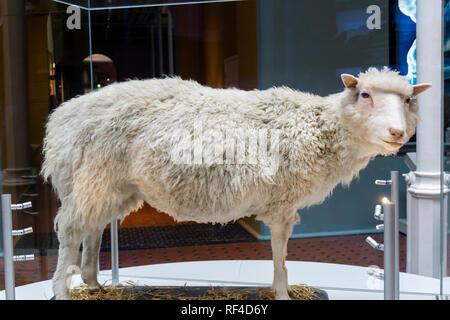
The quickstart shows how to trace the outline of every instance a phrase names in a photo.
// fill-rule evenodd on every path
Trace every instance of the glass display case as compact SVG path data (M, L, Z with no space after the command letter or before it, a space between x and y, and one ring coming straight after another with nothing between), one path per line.
M1 166L2 194L11 195L11 204L29 204L10 212L12 227L16 231L32 227L32 233L18 232L12 239L13 253L17 258L33 255L33 260L14 262L15 299L50 299L53 295L51 280L58 261L58 240L54 228L54 220L61 203L51 185L41 177L45 131L49 115L70 99L133 79L163 78L177 76L214 88L237 88L246 91L284 86L297 90L324 96L344 91L341 74L357 75L372 67L380 69L386 66L405 76L411 85L428 82L434 86L418 98L420 118L416 134L400 148L396 155L374 157L348 186L339 184L323 202L297 211L301 222L295 225L287 247L286 264L290 286L303 283L326 291L329 299L381 299L385 298L384 285L385 252L394 253L394 269L399 271L399 299L430 299L443 298L450 293L448 273L448 152L449 140L447 31L450 18L450 2L442 1L442 8L423 5L424 0L336 0L326 2L311 0L213 0L209 1L153 0L1 0L0 103L2 114ZM139 209L132 212L122 221L112 220L103 233L98 263L99 283L108 285L131 281L139 285L237 286L270 286L274 277L270 227L251 215L224 225L187 221L179 222L161 210L146 203ZM373 212L385 197L396 204L393 239L387 239ZM70 272L74 287L82 283L78 261ZM439 39L439 23L444 25L440 46L428 41L431 30ZM395 251L380 250L382 242L391 241ZM1 270L0 290L5 290L5 273ZM434 16L440 9L442 13L442 22ZM2 250L2 267L7 265ZM444 59L436 58L439 49Z

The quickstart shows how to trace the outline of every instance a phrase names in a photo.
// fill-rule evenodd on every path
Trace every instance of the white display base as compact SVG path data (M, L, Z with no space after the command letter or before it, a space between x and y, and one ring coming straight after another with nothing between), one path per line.
M136 285L169 286L210 286L271 286L273 267L272 261L264 260L221 260L219 261L207 261L172 263L123 268L119 270L120 281L132 280ZM309 262L287 261L287 266L289 273L289 284L299 284L303 283L327 291L330 299L335 300L360 300L364 299L377 300L383 299L383 281L372 278L367 274L367 268L363 267L336 264ZM400 299L436 299L436 295L439 291L439 280L431 278L412 274L400 273ZM51 279L22 286L16 288L16 299L21 300L31 299L36 300L44 300L52 298ZM111 276L111 270L100 271L99 283L110 282ZM75 275L71 282L75 286L81 283L80 275ZM447 277L445 286L446 294L450 294L450 281ZM5 292L0 290L0 299L5 299Z

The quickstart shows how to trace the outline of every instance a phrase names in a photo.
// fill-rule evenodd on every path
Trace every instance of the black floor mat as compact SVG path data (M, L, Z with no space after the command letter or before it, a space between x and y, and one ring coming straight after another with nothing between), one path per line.
M214 244L258 241L237 223L234 223L223 226L219 225L201 224L190 224L174 226L147 227L137 228L119 228L119 250L131 250L188 246L209 245ZM16 245L14 249L34 249L42 254L50 250L54 250L58 248L58 242L55 233L34 233L22 236ZM110 251L110 230L106 229L103 235L101 251Z
M146 294L139 297L137 300L151 300L155 298L159 298L161 295L168 294L176 297L172 300L180 300L183 296L194 297L198 297L200 298L208 294L208 290L213 289L224 289L224 287L167 287L163 288L139 286L132 289L137 293L142 292L146 292ZM258 293L258 287L226 287L227 292L236 293L242 290L248 290L249 294L246 296L245 300L262 300ZM319 289L314 289L318 291L311 298L311 300L329 300L327 292ZM181 298L177 298L178 295Z
M211 296L208 291L212 289L219 292L219 298L216 300L230 300L234 298L224 298L227 297L232 297L233 293L237 293L241 292L242 298L245 300L260 300L262 299L258 292L259 287L217 287L205 286L163 287L138 286L124 289L124 293L130 292L137 293L145 292L145 294L139 296L136 300L151 300L156 299L169 300L186 300L186 297L194 297L194 299L200 299L205 296ZM310 298L310 300L329 300L327 292L316 288L312 288L315 292ZM224 294L220 294L220 290L225 290ZM247 293L242 294L242 290L246 290Z

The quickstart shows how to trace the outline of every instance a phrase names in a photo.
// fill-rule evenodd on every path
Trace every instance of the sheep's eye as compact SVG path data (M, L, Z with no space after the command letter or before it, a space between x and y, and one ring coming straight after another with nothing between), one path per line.
M408 98L404 101L408 104L411 102L411 98Z
M370 95L368 93L364 92L362 92L361 95L361 97L366 99L370 97Z

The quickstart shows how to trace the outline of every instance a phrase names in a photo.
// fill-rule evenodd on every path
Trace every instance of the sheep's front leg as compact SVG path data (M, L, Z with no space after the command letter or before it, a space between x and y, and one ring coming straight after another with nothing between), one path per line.
M99 253L102 237L103 232L103 228L98 229L89 230L86 234L83 240L83 250L82 254L81 277L88 287L88 291L97 291L101 289L101 287L97 280L98 268L98 263Z
M287 271L285 264L285 259L287 255L287 243L290 236L292 232L293 225L288 223L277 223L270 226L271 234L272 255L273 255L274 270L273 289L275 293L275 298L278 300L289 300L288 290Z

